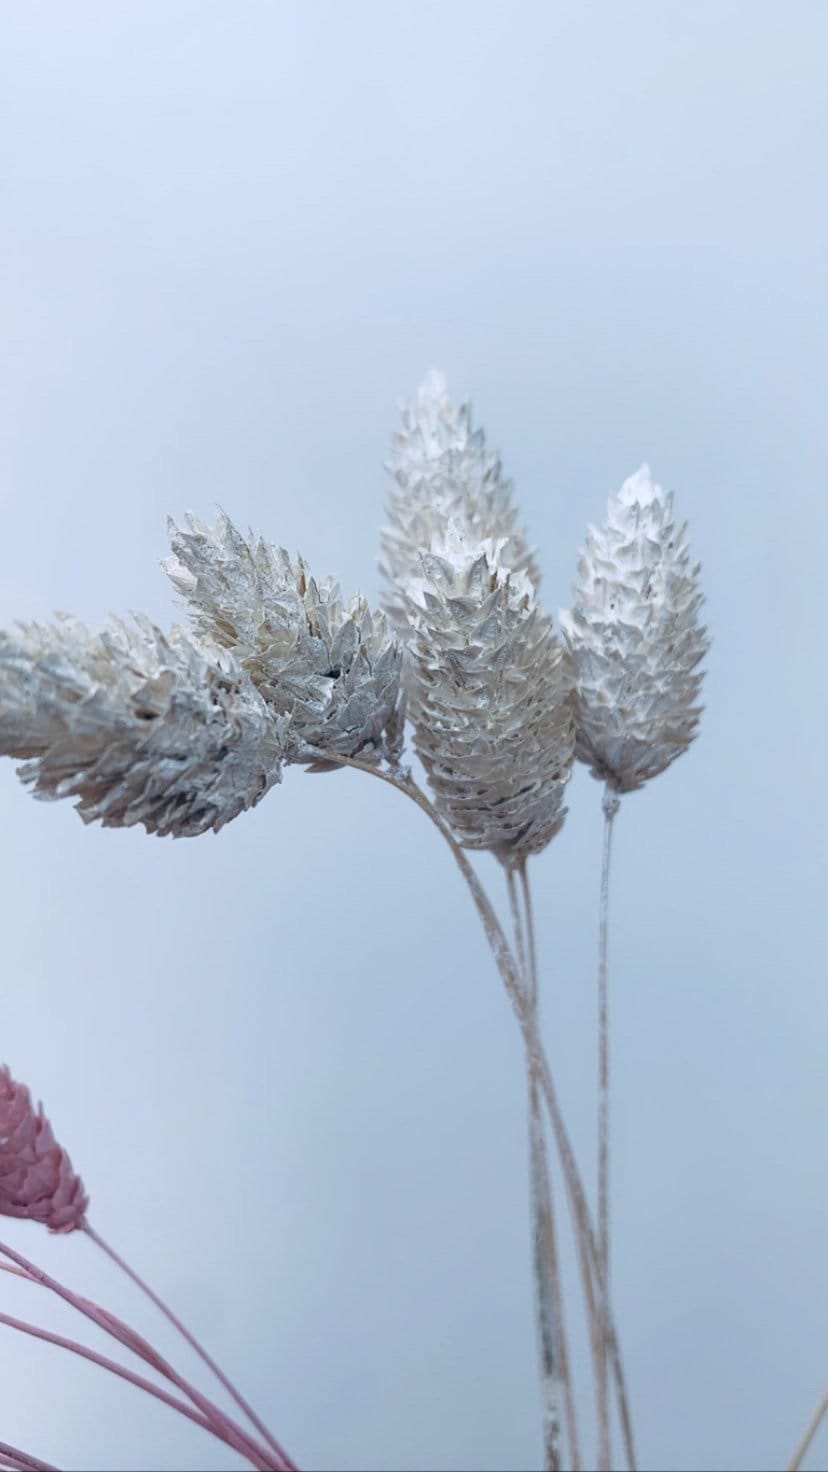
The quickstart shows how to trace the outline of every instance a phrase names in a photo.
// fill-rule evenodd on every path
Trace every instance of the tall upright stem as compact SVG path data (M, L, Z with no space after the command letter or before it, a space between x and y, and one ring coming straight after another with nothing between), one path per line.
M602 1310L604 1320L598 1390L599 1412L599 1437L598 1472L607 1472L611 1465L611 1449L609 1395L609 1336L607 1320L610 1274L610 1216L609 1183L610 1149L609 1116L610 1061L609 1054L608 953L608 902L613 822L621 800L608 782L605 787L602 803L604 822L600 901L598 985L598 1246L604 1290Z
M542 1116L539 1084L532 1054L526 1051L529 1112L530 1185L537 1322L544 1418L544 1442L548 1469L560 1464L554 1461L556 1451L560 1457L559 1434L561 1397L564 1403L573 1472L580 1472L581 1456L569 1358L553 1196ZM536 1027L538 1023L538 974L533 912L526 864L519 869L525 919L523 924L517 897L514 870L507 870L510 900L520 959L523 963L526 996Z

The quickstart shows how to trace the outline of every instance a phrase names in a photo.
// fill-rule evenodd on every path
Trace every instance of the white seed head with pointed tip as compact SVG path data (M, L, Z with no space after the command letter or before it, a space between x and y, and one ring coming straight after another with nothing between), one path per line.
M184 595L198 633L230 649L271 708L288 719L287 754L290 760L302 760L305 748L371 759L383 751L383 734L393 722L399 696L401 650L382 613L372 613L364 599L357 595L347 607L333 578L317 582L301 557L294 558L252 533L245 539L223 514L212 528L190 516L184 529L169 522L173 555L164 565L177 589Z
M561 614L560 623L576 672L577 757L619 793L635 790L663 770L687 749L696 734L701 712L698 697L703 676L699 668L711 642L698 618L702 597L699 585L699 565L692 565L685 527L675 524L672 496L655 483L645 465L609 499L606 521L600 529L590 527L580 557L571 610Z
M501 561L505 567L526 573L536 589L540 582L540 571L523 531L517 526L518 512L512 504L512 483L504 477L499 456L487 450L483 430L473 430L470 404L453 405L448 397L446 379L434 370L426 376L412 405L402 408L402 429L395 434L387 467L392 478L387 501L388 521L382 532L380 566L385 582L384 605L395 628L403 639L407 637L407 613L403 591L409 579L420 575L419 555L444 533L449 521L467 525L471 534L480 540L501 539Z
M76 797L81 818L112 827L142 823L151 834L193 836L222 826L258 801L280 777L286 723L273 715L240 666L225 650L198 645L179 629L165 636L147 620L137 620L135 628L113 619L100 634L91 634L81 623L66 617L50 625L29 624L14 634L0 634L0 753L27 760L18 773L39 798Z

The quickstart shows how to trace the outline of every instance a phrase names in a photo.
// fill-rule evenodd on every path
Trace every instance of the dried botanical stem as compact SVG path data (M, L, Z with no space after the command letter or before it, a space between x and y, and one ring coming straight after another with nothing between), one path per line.
M609 1075L608 938L608 905L613 821L621 800L614 788L607 781L602 801L604 824L600 899L598 989L598 1244L604 1289L603 1315L604 1319L598 1383L598 1417L599 1435L598 1472L607 1472L611 1465L611 1444L609 1398L609 1338L606 1318L609 1299L610 1266L609 1141Z
M0 1453L4 1459L5 1465L19 1469L23 1472L59 1472L52 1464L37 1458L30 1454L20 1450L5 1442L0 1440Z
M800 1467L823 1420L828 1412L828 1388L822 1396L798 1446L786 1468L786 1472L797 1472Z
M189 1344L218 1379L237 1404L291 1472L295 1472L295 1464L242 1395L195 1337L160 1297L102 1237L85 1221L82 1228L90 1238L132 1281L156 1306Z
M551 1182L541 1114L538 1080L526 1054L529 1103L530 1173L536 1298L542 1388L544 1393L545 1441L548 1468L559 1465L559 1399L563 1395L573 1472L580 1472L581 1457L566 1334L563 1298ZM518 901L514 870L507 870L509 895L518 951L524 971L527 1000L537 1022L538 974L531 892L525 863L520 868L525 917L523 924Z
M526 1010L518 967L490 901L463 851L427 797L409 775L386 771L357 759L330 757L340 765L352 767L379 778L406 795L430 818L446 840L466 881L483 924L485 933L518 1021L527 1049L531 1052L554 1132L573 1215L586 1302L594 1301L593 1278L599 1305L603 1300L603 1283L599 1255L586 1196L574 1152L559 1105L554 1084L537 1027ZM611 1316L607 1313L610 1350L617 1392L626 1459L631 1472L636 1472L636 1458L629 1400L617 1336Z
M130 1369L74 1340L7 1314L0 1312L0 1323L17 1331L64 1349L123 1379L158 1399L235 1449L234 1442L221 1433L207 1417L189 1405ZM38 1461L32 1459L20 1465L40 1468L49 1465Z
M69 1289L6 1244L0 1241L0 1252L25 1271L32 1280L50 1289L98 1326L142 1358L184 1393L203 1414L217 1434L262 1472L288 1472L281 1458L261 1447L251 1435L173 1369L171 1365L128 1326L109 1313Z

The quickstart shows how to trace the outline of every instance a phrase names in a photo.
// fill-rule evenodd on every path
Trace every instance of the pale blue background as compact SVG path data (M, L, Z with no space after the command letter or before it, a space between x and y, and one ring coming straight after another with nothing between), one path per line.
M675 768L621 808L613 898L615 1290L645 1468L774 1468L784 1463L828 1375L828 1213L824 871L826 455L826 5L806 4L183 3L6 3L0 9L2 348L0 623L69 608L97 624L113 609L173 618L172 593L161 570L167 512L226 510L374 597L384 458L398 400L437 364L501 449L544 564L548 605L565 604L580 539L612 489L645 458L676 493L703 565L713 643L701 740ZM68 805L35 805L2 764L3 1057L45 1102L93 1195L92 1220L186 1313L306 1468L524 1468L540 1457L527 1239L524 1098L517 1034L459 878L420 814L392 792L355 774L309 779L299 772L218 838L173 842L84 828ZM70 1468L227 1466L218 1444L83 1365L2 1332L0 1435ZM599 788L580 770L563 834L535 866L549 1046L584 1162L592 1152L593 984L600 833ZM5 1237L173 1343L85 1243L9 1222ZM66 1325L42 1293L3 1279L5 1308ZM827 1431L810 1464L825 1467Z

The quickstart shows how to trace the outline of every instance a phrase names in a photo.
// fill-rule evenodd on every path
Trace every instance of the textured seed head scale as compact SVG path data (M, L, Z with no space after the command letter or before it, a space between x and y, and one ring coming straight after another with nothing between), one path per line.
M13 1079L7 1065L0 1066L0 1214L40 1222L54 1232L68 1232L83 1225L88 1204L88 1197L67 1153L55 1141L51 1127L40 1104L35 1110L28 1088Z
M606 520L601 528L590 527L580 555L571 609L561 615L561 627L576 669L577 756L596 776L620 793L638 789L687 750L697 731L702 708L698 701L703 674L699 667L711 643L698 617L702 600L698 564L692 564L685 526L674 522L673 497L654 482L645 464L609 500Z
M182 837L219 829L259 800L281 776L286 724L273 715L243 670L226 650L195 642L179 628L165 635L147 619L137 619L133 627L113 618L100 634L91 634L80 622L64 617L49 625L28 624L12 634L0 633L0 754L27 759L17 772L40 799L75 797L81 818L114 828L143 824L149 833Z
M483 430L473 430L470 404L454 405L448 398L445 376L432 370L421 384L413 404L402 407L402 429L393 436L391 455L386 467L391 477L387 500L387 525L382 529L380 566L385 586L382 600L395 629L405 641L408 631L404 588L409 578L419 576L419 553L430 547L435 538L443 534L449 521L465 521L478 540L501 539L503 566L524 571L537 589L541 571L518 522L518 513L512 502L512 484L503 474L499 455L487 450Z
M503 562L504 539L475 540L464 523L451 522L429 551L421 554L419 576L408 581L405 594L409 629L409 707L417 751L425 769L439 809L464 847L492 851L509 868L542 849L560 829L566 813L562 796L572 768L574 745L570 666L525 572L513 570Z
M244 538L222 512L215 525L209 527L190 515L184 528L168 522L173 555L163 564L178 591L183 595L198 635L215 641L233 653L269 706L287 721L287 759L305 760L308 749L377 760L384 750L384 733L393 725L399 697L401 649L381 612L373 612L360 595L346 605L335 579L315 580L302 556L292 558L285 549L272 546L252 531Z

